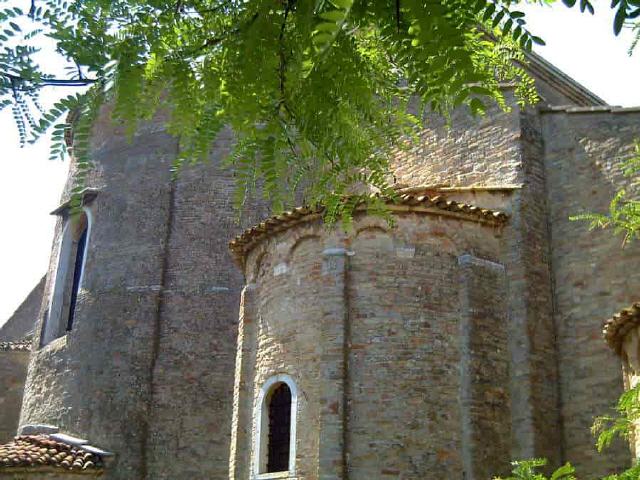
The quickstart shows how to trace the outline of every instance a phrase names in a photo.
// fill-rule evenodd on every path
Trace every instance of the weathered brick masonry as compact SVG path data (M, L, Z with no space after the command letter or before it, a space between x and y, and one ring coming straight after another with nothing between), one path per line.
M246 256L245 271L249 283L245 289L236 381L237 405L234 424L232 470L234 479L249 478L249 469L255 469L254 410L260 388L271 375L288 374L297 382L299 399L295 479L346 478L356 479L379 478L480 478L507 471L510 439L509 364L506 329L507 316L504 266L497 262L502 251L502 227L498 224L476 224L473 216L458 218L410 211L398 213L394 229L379 218L359 216L351 233L325 228L318 219L298 225L255 244Z
M507 88L508 113L492 107L480 120L456 110L449 127L440 118L428 118L418 146L393 158L393 172L399 188L506 212L510 218L499 226L478 219L471 210L395 212L396 228L391 228L380 219L358 214L354 231L328 230L316 219L276 231L246 250L246 278L226 247L229 239L268 216L268 208L258 201L248 205L240 223L231 203L234 175L219 166L233 139L225 132L212 148L210 163L187 168L174 180L169 169L180 143L164 131L162 116L142 125L130 143L104 111L94 131L86 208L91 221L85 267L72 330L45 345L40 340L48 311L68 209L60 208L50 265L37 320L20 421L21 430L55 427L115 453L103 473L109 479L251 479L256 435L255 407L264 382L276 374L289 373L298 387L295 478L381 478L482 480L505 470L511 458L546 456L554 465L569 460L576 464L581 478L596 478L629 462L629 451L621 447L604 456L596 455L589 430L593 416L607 412L623 387L619 365L600 338L601 321L637 298L639 246L624 247L610 232L588 232L585 224L567 220L574 213L605 210L616 188L623 184L620 166L640 134L640 112L614 109L535 56L530 67L543 100L536 108L521 109ZM67 201L75 173L73 165L62 201Z
M615 192L630 180L623 178L621 164L632 155L634 139L640 138L640 111L636 109L551 109L542 112L542 120L545 143L545 164L548 198L548 222L551 235L551 261L554 283L554 299L558 344L565 456L580 466L588 466L589 475L602 475L611 468L628 463L629 456L625 447L611 448L604 457L596 453L589 429L595 416L608 412L622 391L621 371L617 360L601 339L601 323L614 312L638 299L640 280L640 244L630 244L622 249L622 237L613 236L610 231L587 231L583 223L571 222L568 217L573 214L596 211L604 212Z

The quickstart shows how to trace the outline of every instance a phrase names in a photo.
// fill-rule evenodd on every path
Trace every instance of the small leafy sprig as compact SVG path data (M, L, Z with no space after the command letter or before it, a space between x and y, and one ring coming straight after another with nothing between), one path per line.
M623 175L631 180L628 187L619 190L610 202L608 212L604 214L596 213L582 213L570 217L571 220L588 221L590 230L597 229L612 228L614 233L623 235L623 246L631 241L640 238L640 201L637 197L640 193L640 140L635 144L635 151L632 157L622 163Z
M512 462L513 469L511 475L507 477L497 477L493 480L576 480L574 467L569 462L554 471L549 477L539 471L547 465L547 460L543 458L535 458L533 459L522 460Z

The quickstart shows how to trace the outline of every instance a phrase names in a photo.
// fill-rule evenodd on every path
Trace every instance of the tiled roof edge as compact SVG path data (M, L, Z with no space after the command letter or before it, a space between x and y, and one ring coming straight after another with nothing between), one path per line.
M61 434L47 435L39 434L37 435L20 435L15 437L13 441L0 446L0 472L12 472L23 471L36 472L50 469L57 472L76 473L98 473L103 470L105 458L111 456L112 454L87 444L83 440ZM71 442L65 440L76 440Z
M22 352L30 352L31 350L32 341L29 337L19 341L10 341L6 342L0 341L0 352L13 352L17 351Z
M433 196L399 192L398 201L388 200L387 205L391 213L411 212L452 217L464 220L491 225L501 225L507 222L508 215L503 212L486 209L471 205L449 200L440 195ZM258 242L274 234L290 228L296 225L320 219L324 212L324 207L299 207L292 210L271 217L257 225L247 229L229 243L229 247L236 260L240 265L244 265L244 257ZM363 211L365 207L356 208L357 211Z
M629 307L622 310L614 315L604 323L603 336L607 343L616 353L620 354L623 340L627 333L632 329L640 324L640 302L635 302Z

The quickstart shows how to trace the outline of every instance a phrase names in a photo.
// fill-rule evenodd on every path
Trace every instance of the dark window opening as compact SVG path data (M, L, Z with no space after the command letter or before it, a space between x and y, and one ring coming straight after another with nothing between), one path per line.
M267 473L289 471L290 440L291 420L291 404L292 400L290 388L285 383L281 383L273 390L268 403L268 419L269 423L267 465Z
M72 330L75 312L77 297L80 285L80 281L82 274L87 238L87 234L88 228L85 226L78 241L74 262L73 278L69 306L69 312L66 331Z

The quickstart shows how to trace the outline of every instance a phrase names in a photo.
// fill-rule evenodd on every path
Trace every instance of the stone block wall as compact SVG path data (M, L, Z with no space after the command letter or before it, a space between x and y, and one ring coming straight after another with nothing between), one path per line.
M518 141L520 136L519 121L519 112L512 92L506 90L507 102L514 108L509 112L504 112L496 105L491 105L484 117L474 117L465 109L458 109L453 112L449 125L445 118L435 115L428 115L425 120L425 128L419 133L419 141L407 151L400 152L391 162L396 183L405 186L442 185L462 186L475 185L510 185L522 183Z
M33 330L36 322L41 304L45 277L40 281L5 324L0 329L0 444L8 441L16 435L20 413L29 358L29 340L33 334Z
M509 361L506 299L504 295L506 284L505 270L503 265L470 255L466 254L457 257L460 270L461 296L461 394L463 462L467 478L485 479L507 474L504 459L509 457L511 452L511 397L509 389Z

